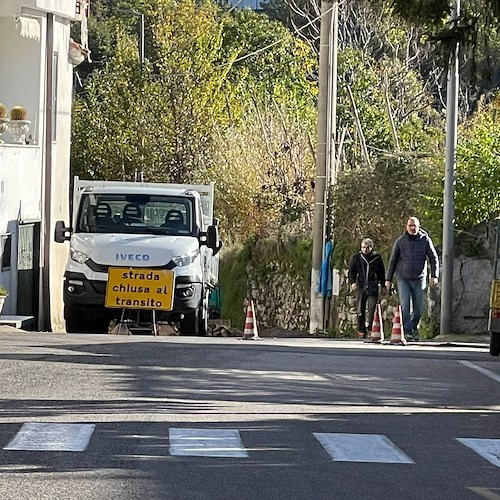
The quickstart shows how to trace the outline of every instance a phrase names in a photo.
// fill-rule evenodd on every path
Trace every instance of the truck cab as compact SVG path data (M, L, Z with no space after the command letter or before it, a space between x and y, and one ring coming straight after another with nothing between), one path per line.
M196 185L139 183L112 181L86 181L76 178L74 186L73 219L71 228L66 227L62 221L56 223L56 242L70 241L70 253L64 276L63 297L67 332L106 331L111 321L119 321L121 310L107 307L105 301L109 268L169 270L174 273L173 305L170 310L157 311L156 320L176 324L181 335L206 335L208 326L209 294L218 284L218 253L220 246L217 226L213 224L213 185ZM137 311L145 316L151 311Z

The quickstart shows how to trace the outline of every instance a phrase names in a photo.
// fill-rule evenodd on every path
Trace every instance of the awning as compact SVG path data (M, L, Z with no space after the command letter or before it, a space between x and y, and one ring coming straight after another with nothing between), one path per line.
M20 31L20 35L26 38L40 40L40 25L38 19L23 16L19 16L15 18L17 27Z

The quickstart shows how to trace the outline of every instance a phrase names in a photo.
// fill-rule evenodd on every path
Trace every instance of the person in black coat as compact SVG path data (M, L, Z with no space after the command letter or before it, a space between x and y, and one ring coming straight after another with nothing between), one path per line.
M361 338L367 338L372 327L376 305L378 301L379 293L379 285L384 288L385 276L385 269L383 261L380 255L373 251L373 241L369 238L364 238L361 243L361 251L353 256L349 266L348 279L351 291L356 293L357 306L358 336ZM369 312L366 318L366 310Z

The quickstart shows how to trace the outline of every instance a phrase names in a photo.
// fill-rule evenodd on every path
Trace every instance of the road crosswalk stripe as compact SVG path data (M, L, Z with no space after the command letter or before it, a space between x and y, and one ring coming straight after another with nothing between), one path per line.
M242 443L240 436L239 431L235 429L210 429L188 428L169 428L170 454L176 456L240 457L244 458L248 457L248 453Z
M2 449L7 450L53 451L84 451L87 446L95 428L95 424L78 424L56 423L25 423L8 445Z
M402 463L413 464L413 460L402 451L384 435L366 434L328 433L314 433L314 435L332 458L334 461L355 462L398 463Z
M351 462L392 463L402 463L411 464L415 462L400 449L385 435L336 433L312 433L334 461ZM96 424L51 423L38 423L32 422L23 424L15 436L3 449L9 451L85 451L96 428ZM227 457L248 458L249 454L242 442L239 429L177 428L169 428L170 456ZM495 466L500 467L500 439L457 438L455 439L475 452Z
M457 440L466 446L470 448L494 465L500 468L500 439L488 439L466 438L457 438Z

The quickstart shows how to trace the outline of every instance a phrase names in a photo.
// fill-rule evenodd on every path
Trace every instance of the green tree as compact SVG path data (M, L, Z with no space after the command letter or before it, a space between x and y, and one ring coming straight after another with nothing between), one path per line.
M481 105L474 117L461 127L457 152L457 166L455 199L456 225L457 229L466 229L482 222L492 220L500 215L500 97L498 93L496 97L489 105Z

